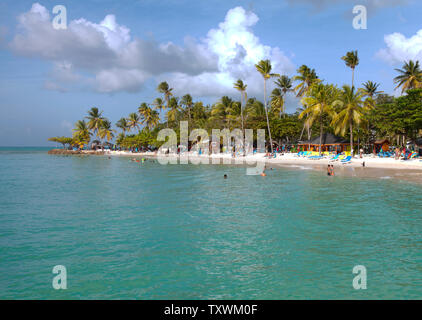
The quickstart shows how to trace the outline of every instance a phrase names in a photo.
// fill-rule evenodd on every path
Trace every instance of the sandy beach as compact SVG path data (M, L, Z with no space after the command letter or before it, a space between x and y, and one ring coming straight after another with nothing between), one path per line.
M276 158L266 159L264 154L257 154L244 157L238 157L234 158L229 154L203 155L199 156L195 153L185 153L180 156L158 154L153 152L135 153L124 151L106 151L106 154L111 156L144 157L156 159L159 156L168 157L168 160L178 160L186 162L188 160L193 163L212 164L224 164L253 166L257 163L265 163L267 168L284 167L299 170L310 170L325 171L329 163L334 165L335 175L353 177L383 179L396 179L414 182L418 183L422 183L422 162L418 159L404 160L396 160L393 158L381 158L370 155L366 155L362 158L353 158L350 163L344 164L339 161L331 161L328 159L312 160L305 157L299 157L295 154L278 154Z

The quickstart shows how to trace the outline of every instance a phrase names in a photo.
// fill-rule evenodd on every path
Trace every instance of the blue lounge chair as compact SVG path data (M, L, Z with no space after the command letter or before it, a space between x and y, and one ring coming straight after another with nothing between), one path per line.
M350 156L348 156L344 159L340 161L344 164L345 163L350 163L351 162L351 158L353 157Z

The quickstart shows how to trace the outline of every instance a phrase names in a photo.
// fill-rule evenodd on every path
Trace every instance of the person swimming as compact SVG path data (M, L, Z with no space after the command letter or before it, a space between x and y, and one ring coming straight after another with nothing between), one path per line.
M224 174L224 179L227 179L227 174Z

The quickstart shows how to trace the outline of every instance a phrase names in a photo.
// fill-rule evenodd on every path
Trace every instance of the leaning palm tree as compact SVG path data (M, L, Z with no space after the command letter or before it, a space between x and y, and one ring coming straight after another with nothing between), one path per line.
M363 99L363 93L360 91L355 91L354 87L351 87L345 84L339 98L334 104L340 106L341 110L339 113L334 116L332 123L335 129L335 134L339 133L343 136L348 128L349 129L350 137L350 143L351 153L353 156L353 129L355 124L358 125L363 122L363 116L365 112L362 99Z
M284 114L284 98L282 90L279 88L274 88L272 92L270 98L270 104L273 111L279 113L279 117L281 120L282 114L283 112Z
M85 117L88 121L88 123L87 124L89 129L92 130L95 135L98 135L98 131L100 128L104 119L103 115L102 117L102 112L100 112L98 108L94 107L90 110L88 111L88 115L89 116Z
M264 82L264 104L266 115L267 125L269 134L271 150L271 153L273 153L273 149L271 133L269 121L267 105L266 90L266 84L267 80L273 77L279 77L280 75L275 73L271 73L272 67L270 60L261 60L255 66L258 72L263 76Z
M293 87L292 81L288 76L284 75L280 76L275 82L275 83L281 90L283 99L283 103L285 97L287 93L293 91L292 87ZM286 114L284 108L284 103L283 104L283 114L285 118ZM281 112L280 114L280 119L281 117Z
M128 130L128 123L126 118L122 118L116 122L116 127L120 128L122 131L123 135L125 135L127 130Z
M109 120L105 120L101 122L103 123L102 124L98 132L99 137L102 139L104 139L105 138L107 142L108 142L113 139L115 130L114 130L111 128L112 126L110 121Z
M128 118L127 121L129 130L127 131L131 131L133 129L138 129L138 133L140 129L140 116L136 113L131 113Z
M394 82L398 84L396 88L402 87L402 93L409 89L419 88L422 87L422 72L419 65L419 61L413 62L415 61L410 60L403 65L402 69L394 69L401 74L394 78Z
M167 82L161 82L158 86L157 88L158 92L162 93L164 95L164 99L166 102L166 109L169 109L170 98L173 94L172 92L173 88L170 88ZM167 125L168 127L168 123L167 121Z
M305 115L309 118L307 120L310 127L315 121L319 119L320 131L319 151L321 155L322 148L323 126L323 117L327 115L332 118L335 116L334 104L337 99L339 94L338 90L335 86L328 84L318 83L314 83L311 87L307 96L302 99L302 103L307 108L301 112L298 119L302 119Z
M358 52L356 51L349 51L351 52L347 52L346 55L341 58L345 63L346 65L352 69L352 87L354 87L354 71L356 67L359 63Z

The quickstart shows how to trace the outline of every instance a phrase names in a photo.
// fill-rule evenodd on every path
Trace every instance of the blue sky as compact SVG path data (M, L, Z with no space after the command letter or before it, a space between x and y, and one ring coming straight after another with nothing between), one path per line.
M340 86L351 81L351 73L340 58L349 50L358 50L360 59L355 75L356 83L360 84L368 80L379 82L383 91L394 95L394 69L409 59L422 59L422 25L420 18L422 2L413 0L363 0L358 2L345 0L226 1L218 0L136 0L112 1L108 0L64 1L4 1L0 2L0 146L48 146L47 137L71 134L71 128L76 121L84 117L87 110L94 106L99 107L112 122L137 110L141 102L151 102L160 95L154 90L159 81L167 80L179 96L190 92L196 100L215 102L223 93L237 98L236 92L230 87L233 80L242 77L248 84L248 95L262 98L262 84L259 77L253 70L254 59L269 58L274 62L274 71L292 76L300 65L305 64L316 69L320 78ZM355 30L352 26L352 10L355 4L365 4L368 9L368 30ZM68 29L64 31L51 29L52 9L59 3L67 8ZM293 112L298 105L292 96L288 101L287 110Z

